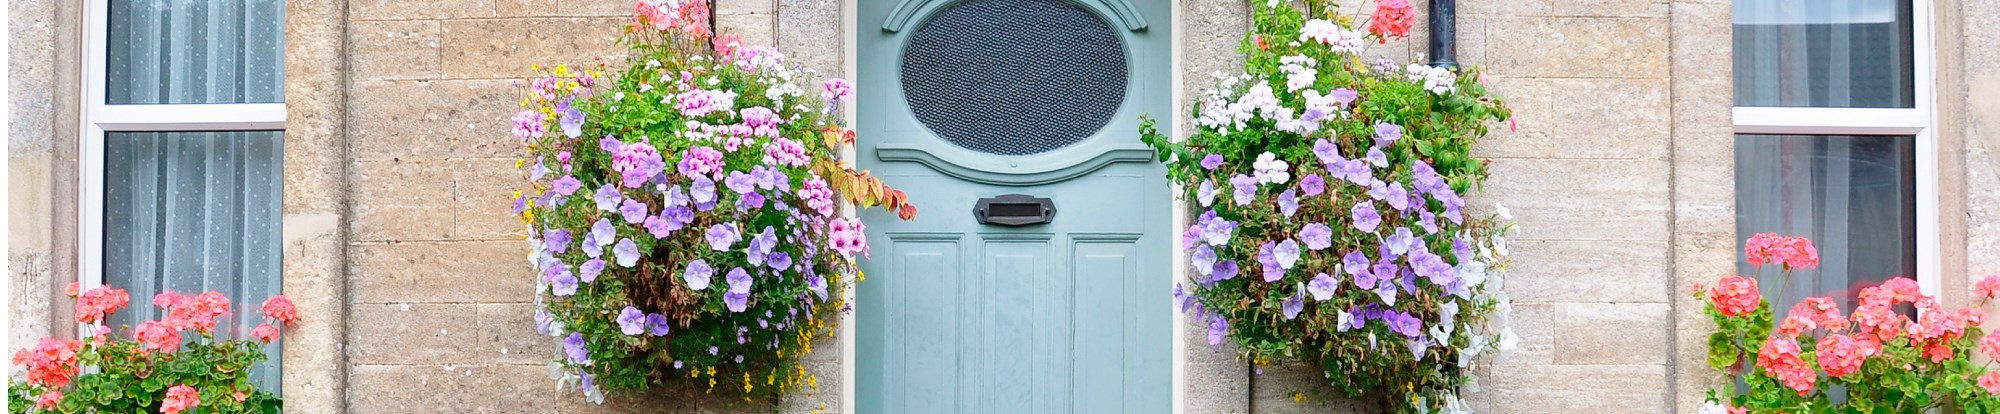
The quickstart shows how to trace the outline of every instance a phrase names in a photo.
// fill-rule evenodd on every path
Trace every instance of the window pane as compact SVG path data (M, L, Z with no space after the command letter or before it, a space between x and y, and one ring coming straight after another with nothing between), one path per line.
M1735 93L1737 106L1911 108L1914 103L1911 0L1735 0L1733 4Z
M283 102L283 41L285 1L281 0L113 0L109 2L106 74L107 104L256 103Z
M1761 288L1781 317L1804 297L1828 296L1850 311L1857 302L1859 290L1899 276L1916 277L1915 181L1914 136L1808 136L1738 135L1736 139L1736 171L1738 272L1743 275L1758 275ZM1759 275L1741 256L1743 241L1753 234L1769 232L1810 238L1820 251L1820 268L1796 270L1787 284L1770 265Z
M135 305L114 315L108 324L116 329L163 317L161 310L150 305L152 297L165 289L190 294L213 290L229 295L233 312L222 317L216 328L218 336L244 338L263 320L258 308L264 299L281 292L281 216L283 148L281 131L238 132L107 132L105 146L103 280L112 286L129 290ZM270 357L253 376L259 387L276 392L279 347L266 348Z

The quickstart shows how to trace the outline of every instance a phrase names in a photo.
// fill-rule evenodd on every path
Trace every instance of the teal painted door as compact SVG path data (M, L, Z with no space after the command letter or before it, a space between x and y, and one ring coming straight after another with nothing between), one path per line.
M864 212L873 249L857 294L857 411L863 413L1160 413L1171 410L1171 196L1162 169L1136 135L1139 115L1169 116L1171 110L1169 12L1166 0L866 0L859 2L858 163L909 194L922 213L911 222L878 211ZM974 209L981 199L1012 194L1049 199L1054 213L1047 223L1013 226L982 223ZM988 217L1042 213L1033 207L1022 209L992 208Z

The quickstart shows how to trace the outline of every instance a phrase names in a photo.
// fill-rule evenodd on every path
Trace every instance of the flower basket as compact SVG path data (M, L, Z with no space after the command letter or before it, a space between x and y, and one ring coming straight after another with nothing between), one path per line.
M526 188L515 196L514 210L528 226L529 259L535 269L537 329L561 345L550 367L559 383L580 390L587 400L601 403L607 392L665 386L753 398L818 385L797 361L819 339L832 336L857 257L868 254L863 222L840 215L843 201L862 208L881 206L909 219L917 212L901 192L839 162L839 153L856 138L837 121L839 104L852 98L852 85L834 78L809 91L795 84L814 73L787 65L782 54L770 48L742 47L733 35L711 36L706 1L642 1L620 41L631 49L625 66L575 71L559 65L529 83L513 132L525 145Z
M1367 45L1405 36L1414 17L1407 1L1381 0L1366 24L1336 12L1330 2L1313 0L1298 9L1281 2L1257 2L1254 29L1244 40L1245 74L1218 77L1218 84L1200 97L1192 117L1197 130L1179 143L1144 122L1141 133L1168 164L1168 174L1200 212L1181 238L1193 268L1192 283L1175 287L1176 302L1207 324L1210 345L1230 343L1259 366L1281 358L1299 360L1324 370L1331 386L1346 397L1369 400L1399 412L1468 411L1459 393L1475 380L1474 369L1484 358L1513 349L1518 340L1508 326L1509 301L1502 288L1508 253L1504 236L1514 229L1504 208L1481 218L1466 209L1464 193L1477 188L1487 175L1484 164L1469 152L1491 123L1506 120L1511 112L1480 83L1480 72L1363 59Z

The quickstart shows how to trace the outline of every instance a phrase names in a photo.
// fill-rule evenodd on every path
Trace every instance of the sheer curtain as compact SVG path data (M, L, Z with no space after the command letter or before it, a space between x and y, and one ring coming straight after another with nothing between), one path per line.
M150 305L153 295L168 290L191 294L214 290L230 296L232 313L223 316L217 327L217 337L248 338L249 331L263 321L259 307L264 299L281 292L281 216L283 144L281 131L244 131L236 132L107 132L105 151L104 237L103 280L112 286L129 290L134 305L114 316L108 326L125 327L162 317L164 311ZM280 347L266 348L270 358L252 376L262 390L277 391Z
M1859 136L1739 135L1735 141L1738 251L1750 235L1767 232L1808 237L1817 245L1822 259L1818 270L1795 270L1788 286L1769 265L1758 281L1780 317L1804 297L1828 296L1852 310L1859 290L1897 276L1915 277L1915 215L1914 136ZM1746 261L1738 261L1738 272L1746 277L1757 273Z
M1735 97L1739 106L1913 108L1914 96L1911 0L1733 0Z
M107 104L261 103L283 102L283 39L285 2L281 0L114 0L109 3L106 67Z

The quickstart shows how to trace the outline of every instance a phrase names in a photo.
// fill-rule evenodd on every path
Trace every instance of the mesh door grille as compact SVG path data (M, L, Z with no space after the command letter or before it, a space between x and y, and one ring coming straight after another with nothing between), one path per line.
M902 61L902 87L913 113L929 130L956 145L981 152L1004 155L1027 155L1051 151L1080 141L1104 127L1121 103L1127 86L1127 64L1122 42L1110 26L1096 16L1062 0L970 0L944 10L912 35Z

